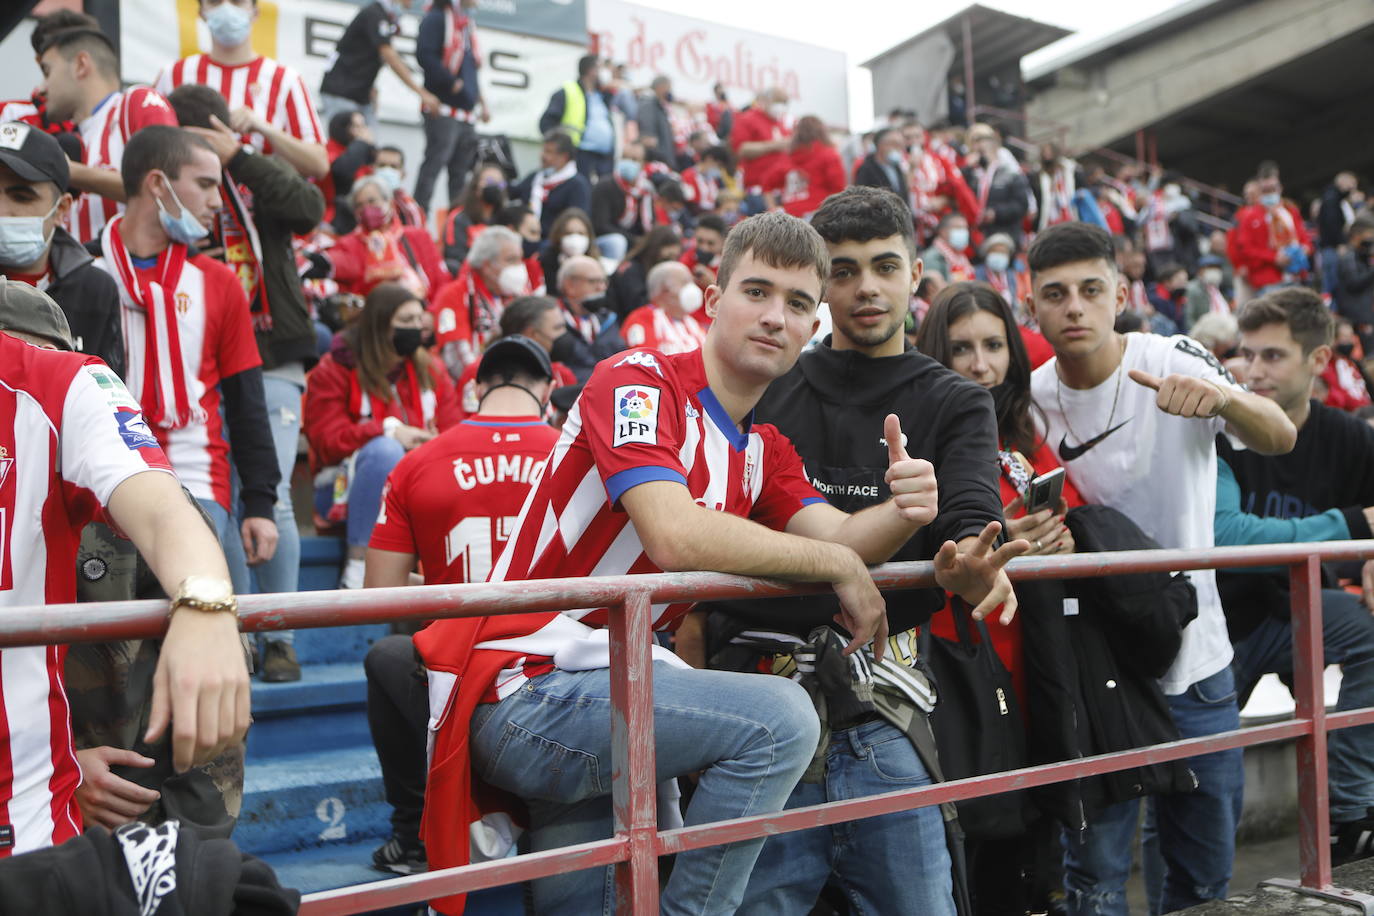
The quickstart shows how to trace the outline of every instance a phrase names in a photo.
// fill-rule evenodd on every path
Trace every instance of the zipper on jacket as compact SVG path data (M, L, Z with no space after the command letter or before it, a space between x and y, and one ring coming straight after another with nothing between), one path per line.
M1009 710L1006 701L1005 694L1003 688L999 687L996 690L996 695L998 703L1000 715L1005 716L1009 714Z

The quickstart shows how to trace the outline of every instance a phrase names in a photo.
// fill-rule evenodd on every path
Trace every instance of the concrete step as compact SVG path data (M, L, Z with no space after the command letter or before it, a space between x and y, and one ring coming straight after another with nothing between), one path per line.
M301 553L298 591L316 590L328 590L337 588L345 550L344 540L339 537L303 536L301 540Z
M375 840L377 846L390 832L390 807L385 803L379 764L371 746L367 746L277 757L266 761L251 762L246 766L243 809L233 837L244 850L255 855Z
M371 748L371 740L366 721L366 686L362 662L303 665L301 681L276 684L254 682L252 690L252 712L254 719L248 738L247 758L250 764L281 757L331 749Z
M371 645L391 632L389 624L365 624L350 626L303 629L295 631L295 644L298 661L303 665L355 662L361 663Z
M371 868L371 854L381 840L338 845L287 853L274 853L261 857L274 868L281 883L306 893L383 880L395 876ZM522 893L519 885L476 891L467 897L466 916L507 916L523 913ZM424 905L396 907L372 912L380 916L413 916L424 913Z

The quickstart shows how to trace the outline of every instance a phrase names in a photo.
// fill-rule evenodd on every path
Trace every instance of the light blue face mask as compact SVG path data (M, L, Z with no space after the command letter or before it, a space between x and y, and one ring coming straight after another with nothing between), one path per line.
M173 242L192 246L210 232L182 203L165 175L163 181L180 211L180 215L176 218L170 215L160 200L154 198L158 208L162 228Z
M373 174L388 187L390 193L394 195L397 190L401 187L402 181L402 174L398 168L387 166L373 168Z
M0 265L16 268L28 267L37 263L46 251L51 240L51 233L44 232L44 223L56 210L58 204L56 201L53 206L44 216L0 217Z
M633 160L619 160L615 166L617 174L621 179L627 183L631 184L638 180L642 171L642 164Z
M228 0L223 1L206 15L205 20L214 41L226 47L237 47L247 41L251 33L252 17L250 13Z

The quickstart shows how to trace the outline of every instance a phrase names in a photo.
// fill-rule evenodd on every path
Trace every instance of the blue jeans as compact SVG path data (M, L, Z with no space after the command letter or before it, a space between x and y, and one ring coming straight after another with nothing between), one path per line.
M921 914L925 916L955 916L950 861L939 807L918 809L768 837L751 876L739 913L760 916L809 913L827 880L833 873L856 914ZM868 796L930 784L931 778L906 735L883 720L832 733L826 754L825 784L800 782L785 805L788 809Z
M609 233L597 237L596 242L602 256L618 262L624 260L628 250L628 241L624 235L617 233Z
M807 765L819 741L819 725L809 697L801 687L785 678L741 673L676 668L661 662L653 664L654 730L658 782L704 770L684 819L688 825L780 811ZM610 675L606 668L579 672L555 671L535 678L500 703L480 705L472 719L471 742L473 771L487 782L521 797L529 807L533 852L612 836ZM737 909L764 840L760 839L680 853L662 897L662 914L731 914ZM532 882L536 913L610 914L615 903L612 870L602 867Z
M1194 792L1162 795L1149 799L1157 831L1146 830L1145 844L1146 883L1151 914L1170 912L1226 896L1234 858L1235 834L1240 815L1244 779L1242 750L1234 749L1186 759L1199 784ZM1127 916L1125 885L1131 869L1133 840L1139 818L1140 800L1133 799L1109 806L1093 819L1085 831L1063 831L1065 882L1069 912L1078 916ZM1175 725L1183 738L1199 737L1239 728L1239 712L1231 667L1191 685L1183 694L1167 697ZM1163 869L1150 867L1153 848L1162 857Z
M274 518L278 533L278 544L271 560L250 568L259 593L292 593L299 589L300 538L291 495L291 480L296 462L301 424L301 398L303 386L282 377L266 374L263 378L267 414L280 473L274 508ZM259 635L259 641L278 641L290 644L294 641L294 631L284 630Z
M1342 679L1336 710L1343 711L1374 705L1374 619L1357 596L1341 590L1322 590L1324 663L1341 665ZM1374 725L1332 731L1328 738L1331 819L1335 824L1365 818L1367 809L1374 805ZM1235 644L1234 672L1242 706L1261 675L1275 672L1286 682L1291 683L1293 670L1292 631L1289 619L1266 618L1254 632Z
M1338 269L1339 257L1339 249L1335 247L1324 247L1319 250L1318 263L1322 285L1322 292L1326 294L1336 294L1339 286L1339 273Z
M214 500L196 497L196 501L209 517L215 534L224 553L232 584L236 594L251 594L251 585L239 526L235 517Z
M405 454L405 449L393 438L384 435L373 438L357 451L353 471L353 476L348 495L348 509L346 523L346 542L349 547L367 545L381 508L381 496L388 475ZM333 502L333 486L316 487L316 508L321 516L326 516Z
M367 124L375 136L380 128L374 103L360 104L351 99L324 93L318 96L320 119L326 131L335 114L345 111L357 111L362 113Z

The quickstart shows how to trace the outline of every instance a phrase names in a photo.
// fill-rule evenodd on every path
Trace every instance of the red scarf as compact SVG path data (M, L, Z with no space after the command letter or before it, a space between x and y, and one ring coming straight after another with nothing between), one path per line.
M371 397L361 387L356 369L350 376L349 411L357 419L380 418L394 414L406 425L428 430L433 419L433 410L427 410L414 361L407 358L402 364L403 370L393 382L394 401L388 401L387 405L395 403L396 413L374 410Z
M235 273L243 287L251 308L255 332L270 332L273 326L266 286L263 282L262 247L252 214L251 194L245 194L247 189L241 188L225 170L223 174L223 185L228 203L218 214L220 235L224 251L223 260Z
M480 68L481 61L475 38L471 28L472 20L459 11L458 5L455 1L447 9L445 19L443 62L446 69L456 76L460 71L463 58L470 47L474 57L474 63Z
M934 241L934 245L945 259L950 282L955 282L975 279L975 272L970 262L965 254L952 248L943 238L937 236Z
M145 338L141 352L126 339L127 373L130 388L140 392L139 399L148 423L163 429L181 429L194 422L200 423L206 420L202 407L190 400L177 320L176 291L187 257L187 246L172 242L159 256L156 266L144 274L136 270L122 240L120 229L123 218L120 214L106 225L101 239L102 255L115 269L115 279L124 301L145 312ZM145 279L149 273L157 279Z

